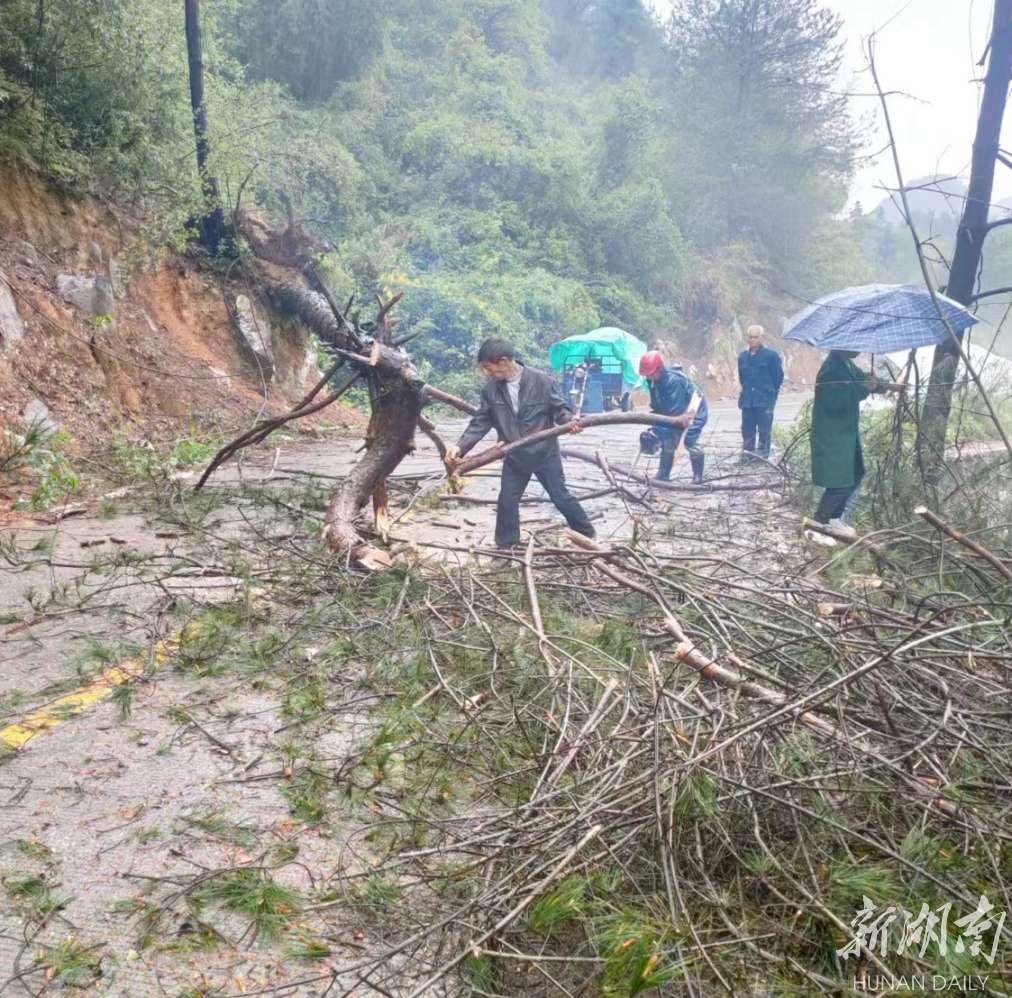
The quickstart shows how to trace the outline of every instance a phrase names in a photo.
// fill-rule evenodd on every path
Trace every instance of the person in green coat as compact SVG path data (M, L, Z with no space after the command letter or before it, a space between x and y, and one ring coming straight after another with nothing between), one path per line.
M835 350L830 353L817 375L811 433L812 481L825 489L814 516L817 523L827 524L842 517L848 503L863 479L865 471L859 431L859 403L872 393L882 393L902 387L879 382L874 375L865 373L853 362L856 352Z

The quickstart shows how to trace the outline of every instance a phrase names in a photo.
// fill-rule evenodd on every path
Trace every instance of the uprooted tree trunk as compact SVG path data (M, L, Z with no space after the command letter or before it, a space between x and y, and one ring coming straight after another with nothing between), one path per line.
M369 388L371 415L365 442L365 454L334 493L326 511L323 535L332 550L369 569L391 564L387 555L365 540L357 524L362 510L372 500L376 532L386 540L388 525L387 479L415 448L415 432L419 428L433 440L442 457L447 452L432 423L421 414L425 403L430 397L473 415L474 406L423 383L408 353L401 347L411 337L393 340L390 310L403 298L400 294L385 302L377 295L380 309L375 321L361 326L345 317L351 303L342 310L312 265L312 243L290 215L287 230L280 236L269 231L264 223L247 216L237 218L237 227L259 264L258 282L274 310L297 319L316 334L340 361L290 413L261 422L220 450L197 485L199 489L219 465L247 445L260 441L282 424L319 410L337 400L352 385L363 380ZM568 426L546 430L463 462L456 471L463 472L490 462L536 441L571 431ZM587 416L585 424L635 423L675 425L673 418L652 414ZM320 402L313 401L340 365L349 369L341 384ZM303 284L304 278L314 283L318 291Z
M201 489L216 469L246 446L262 441L279 426L329 406L357 382L367 384L372 408L363 457L333 494L325 515L324 536L330 548L364 567L377 568L390 563L386 555L366 541L357 524L361 511L372 499L376 530L385 540L389 523L386 481L403 459L415 449L415 431L420 428L433 439L442 456L447 451L433 424L420 414L429 393L410 357L393 338L390 312L403 296L398 295L385 302L377 296L380 309L375 321L360 326L348 318L312 265L313 243L290 216L286 232L275 234L260 220L245 213L237 219L237 226L257 262L258 283L273 311L296 319L319 337L338 361L303 400L288 414L266 419L219 450L195 488ZM314 401L342 366L346 372L340 383L320 401ZM432 396L470 412L474 408L455 398L432 389ZM308 287L302 278L312 281L319 290Z
M391 323L388 315L401 296L380 303L380 311L369 335L351 325L333 301L299 283L268 283L267 292L275 307L294 316L316 333L335 353L360 369L360 379L368 383L371 407L371 415L365 442L365 453L346 480L336 490L327 508L323 535L331 548L368 567L379 567L389 561L383 553L364 542L355 524L361 510L373 500L377 531L384 537L388 526L386 481L404 458L415 450L415 434L426 397L424 384L408 353L390 344Z
M324 536L331 548L340 552L348 551L357 560L368 566L389 562L375 550L363 546L354 524L360 510L373 499L377 531L384 536L388 526L386 481L403 459L415 449L415 432L425 399L424 385L409 357L402 352L378 343L374 345L368 376L371 396L371 415L366 438L366 453L334 494L326 512Z

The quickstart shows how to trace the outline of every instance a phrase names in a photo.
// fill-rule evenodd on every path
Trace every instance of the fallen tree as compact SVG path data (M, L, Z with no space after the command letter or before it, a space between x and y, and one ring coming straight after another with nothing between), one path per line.
M280 426L320 411L337 401L353 384L367 384L371 409L362 459L336 488L326 510L323 536L331 549L363 567L378 568L390 563L389 558L372 543L373 536L385 541L389 527L387 481L405 457L414 451L416 429L422 429L445 458L446 446L422 411L427 401L436 401L473 415L476 410L471 404L424 382L404 345L412 336L394 340L391 312L404 296L397 295L385 301L377 295L379 310L374 320L361 325L348 315L352 302L341 308L314 267L311 242L290 215L284 232L272 234L260 220L247 215L238 218L237 227L258 264L258 280L267 303L278 314L297 320L317 336L336 359L333 367L290 413L262 421L219 451L197 484L199 490L223 463L246 447L263 441ZM610 413L582 417L578 423L552 427L506 445L496 446L447 469L455 477L485 466L533 443L573 432L575 428L632 424L679 427L677 418L649 413ZM614 490L623 491L611 478L613 470L641 483L650 481L631 469L602 467ZM371 535L358 518L371 499L374 512L374 530ZM347 368L344 377L320 401L315 400L341 368Z

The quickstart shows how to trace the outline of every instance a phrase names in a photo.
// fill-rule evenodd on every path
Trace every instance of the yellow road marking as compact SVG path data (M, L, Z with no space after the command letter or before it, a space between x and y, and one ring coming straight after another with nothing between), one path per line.
M56 699L24 717L19 723L0 729L0 746L6 745L9 749L18 750L34 738L111 695L114 688L124 683L142 676L148 666L164 664L175 651L179 650L183 641L199 638L204 621L202 617L188 623L175 635L155 644L151 652L127 659L112 667L96 680ZM256 604L266 601L266 590L260 587L250 589L250 600Z
M151 654L128 659L111 668L96 680L58 698L23 718L20 723L14 724L0 730L0 742L13 750L20 749L38 735L61 724L70 717L80 713L88 707L110 696L114 687L143 675L148 664L162 664L179 645L179 638L172 638L156 644Z

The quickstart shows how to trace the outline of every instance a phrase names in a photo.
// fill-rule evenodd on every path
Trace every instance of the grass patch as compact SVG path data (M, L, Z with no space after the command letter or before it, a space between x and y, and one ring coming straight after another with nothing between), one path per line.
M27 858L39 862L48 863L54 861L55 856L51 849L43 843L35 840L30 840L18 839L14 843L19 852Z
M204 814L186 819L187 824L223 842L248 850L256 848L259 840L255 829L245 826L238 825L216 810Z
M43 921L67 906L74 899L68 896L58 895L46 877L40 874L14 872L3 878L2 883L5 891L12 904L27 918L34 921Z

